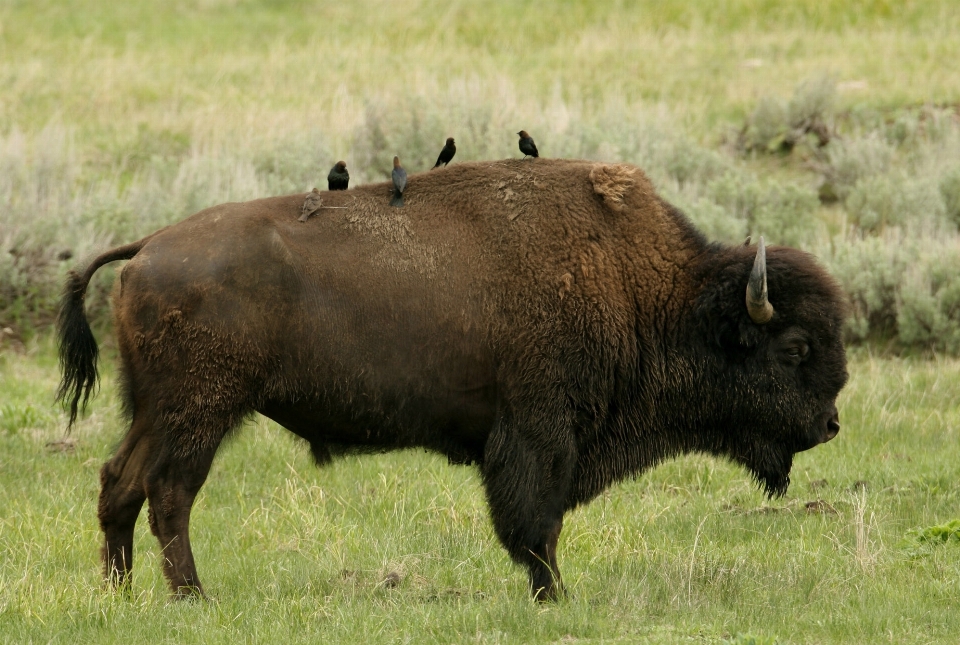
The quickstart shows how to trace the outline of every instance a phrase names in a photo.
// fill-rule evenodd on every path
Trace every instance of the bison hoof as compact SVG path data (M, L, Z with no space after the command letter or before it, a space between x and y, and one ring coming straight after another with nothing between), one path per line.
M533 591L533 599L539 603L558 602L569 597L563 586L553 585L546 587L541 587Z
M189 586L185 585L177 587L172 596L173 600L211 600L203 591L201 587L193 585Z

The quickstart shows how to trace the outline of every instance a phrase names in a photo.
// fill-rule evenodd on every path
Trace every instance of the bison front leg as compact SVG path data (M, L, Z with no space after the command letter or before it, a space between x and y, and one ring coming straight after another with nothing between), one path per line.
M502 422L489 441L484 455L483 478L494 527L499 538L513 559L527 568L533 597L541 601L558 599L564 593L557 561L557 547L575 462L575 456L571 446L555 435L548 441L537 441L528 435L523 437L513 425Z

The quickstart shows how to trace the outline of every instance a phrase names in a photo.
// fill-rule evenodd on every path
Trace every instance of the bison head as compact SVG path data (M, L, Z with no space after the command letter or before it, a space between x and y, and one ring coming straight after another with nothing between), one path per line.
M836 437L840 428L836 399L847 379L845 351L842 342L842 327L847 303L835 281L807 254L790 248L771 248L768 256L762 240L757 247L720 248L702 268L701 279L702 288L696 304L700 356L693 357L703 379L699 387L713 392L701 414L714 422L705 429L708 451L728 456L750 469L769 496L782 495L787 489L793 455Z

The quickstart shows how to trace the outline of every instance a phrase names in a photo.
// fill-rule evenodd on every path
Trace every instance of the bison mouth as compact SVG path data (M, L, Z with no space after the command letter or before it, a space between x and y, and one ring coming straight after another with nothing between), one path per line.
M839 433L840 429L839 414L835 406L828 412L829 416L822 425L823 428L820 443L825 443L836 437Z
M782 497L787 491L790 481L789 474L791 469L794 454L804 451L831 440L838 435L840 427L838 414L834 406L815 427L792 443L788 442L779 446L756 447L740 460L752 473L769 498Z
M801 452L830 441L838 435L840 430L839 414L835 406L832 406L830 410L826 411L821 417L818 423L804 435L804 439L798 442L794 452Z

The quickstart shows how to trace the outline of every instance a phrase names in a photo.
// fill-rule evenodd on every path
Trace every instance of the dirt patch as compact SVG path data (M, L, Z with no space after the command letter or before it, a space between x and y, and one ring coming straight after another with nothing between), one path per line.
M399 586L402 581L402 577L401 574L395 571L390 571L392 572L387 573L383 580L380 582L380 586L387 588L395 588Z
M824 479L820 479L809 482L808 486L810 490L815 492L823 489L829 486L828 480Z
M46 451L53 453L62 453L71 454L75 453L77 446L77 440L70 438L64 438L59 440L47 442L45 445Z
M835 507L823 500L817 500L806 502L804 505L804 509L807 514L831 514L835 515L839 514Z

